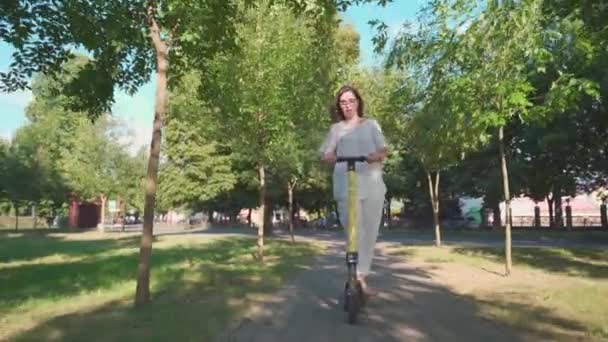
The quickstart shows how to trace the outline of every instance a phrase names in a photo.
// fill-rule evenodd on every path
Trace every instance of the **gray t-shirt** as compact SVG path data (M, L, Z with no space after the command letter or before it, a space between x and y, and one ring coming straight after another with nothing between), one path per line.
M357 125L351 128L347 127L344 121L339 122L332 125L326 138L319 151L323 154L333 150L338 157L349 157L366 156L373 152L379 151L387 146L385 138L377 121L373 119L362 119ZM372 163L356 163L357 181L357 197L362 199L371 196L375 198L380 196L383 198L386 191L386 188L382 178L383 168L383 163L379 162ZM338 201L347 199L347 167L346 163L336 163L333 174L333 190L334 198Z

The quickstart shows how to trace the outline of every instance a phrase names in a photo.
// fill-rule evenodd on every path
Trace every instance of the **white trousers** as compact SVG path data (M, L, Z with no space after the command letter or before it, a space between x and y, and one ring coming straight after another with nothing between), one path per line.
M357 225L358 237L357 241L358 249L358 262L357 273L364 275L369 275L374 254L374 250L377 238L382 217L384 201L384 196L379 193L368 196L362 199L357 199ZM338 201L338 211L342 225L348 235L348 201L345 199Z

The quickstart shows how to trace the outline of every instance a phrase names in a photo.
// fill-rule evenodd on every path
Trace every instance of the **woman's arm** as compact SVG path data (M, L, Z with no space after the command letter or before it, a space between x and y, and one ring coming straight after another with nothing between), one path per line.
M388 155L388 146L385 138L380 126L376 120L372 120L372 139L374 146L375 152L370 153L368 156L368 161L375 162L380 162L384 160Z
M386 147L384 147L379 150L375 152L370 153L368 156L368 161L371 162L379 162L385 160L388 155L388 148Z
M331 151L323 154L321 160L329 164L334 164L336 161L336 156L335 152Z
M329 164L335 163L336 159L336 141L335 132L336 126L334 123L330 128L330 129L322 145L319 150L321 156L321 160Z

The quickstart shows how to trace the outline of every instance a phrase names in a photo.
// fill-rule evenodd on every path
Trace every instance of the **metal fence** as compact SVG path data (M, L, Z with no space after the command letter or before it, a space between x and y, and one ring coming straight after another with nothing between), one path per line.
M601 216L594 216L572 215L572 226L584 228L589 227L602 227ZM535 220L534 216L512 216L512 227L535 227ZM540 227L550 227L550 216L540 216ZM564 214L563 221L563 225L566 226L566 217Z

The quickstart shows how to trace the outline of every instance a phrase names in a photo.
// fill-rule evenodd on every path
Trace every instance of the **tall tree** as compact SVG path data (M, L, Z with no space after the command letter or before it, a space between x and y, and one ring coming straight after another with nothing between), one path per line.
M119 139L118 134L112 127L115 123L107 116L103 116L93 124L85 117L75 118L81 120L77 131L71 138L68 144L74 147L70 150L64 149L59 167L63 174L69 187L82 198L87 200L97 198L101 200L101 207L100 230L103 231L106 217L106 204L109 197L117 194L120 190L120 180L118 171L125 168L120 164L128 161L123 157L126 152L126 146L122 146L118 143Z
M431 94L419 111L413 112L409 122L403 145L406 152L416 157L422 166L426 174L435 230L435 243L437 247L441 247L441 239L439 217L439 190L440 174L458 163L465 153L475 148L476 139L471 138L475 131L471 132L461 119L464 114L462 108L458 106L457 99L446 99L443 92L436 89L431 89Z
M608 124L606 117L606 107L600 99L608 94L608 83L606 79L607 54L608 37L605 33L607 25L605 20L600 20L608 13L608 9L600 4L587 1L566 1L562 3L548 2L543 8L543 40L544 54L534 63L530 79L536 88L533 100L542 119L529 125L520 141L532 162L542 163L544 173L548 181L550 212L555 212L555 219L551 221L552 225L562 225L561 196L575 191L574 186L586 191L591 191L605 183L608 156L602 151L606 151L606 128Z
M287 168L296 171L303 140L309 133L319 129L324 101L328 90L326 54L332 51L328 48L319 49L319 45L327 47L333 42L325 35L333 23L305 16L296 17L283 5L264 2L259 7L247 10L243 23L239 28L240 48L241 53L225 55L217 59L211 70L206 94L219 109L216 113L223 135L235 138L231 144L232 151L249 160L256 167L259 190L259 204L262 217L258 232L258 257L263 260L263 239L269 177L274 168ZM288 176L286 181L291 181L292 177Z
M117 174L118 182L114 191L123 202L124 200L125 211L132 209L142 212L144 207L144 201L143 190L145 186L145 176L147 156L144 150L140 149L135 155L131 155L124 151L116 156L117 160L116 166L118 167Z
M23 0L3 2L0 8L0 30L2 39L16 48L13 58L14 62L8 72L0 74L3 90L13 90L27 87L28 78L35 72L54 73L60 70L61 64L72 56L71 47L78 46L90 53L94 61L81 70L76 78L65 87L65 91L74 95L71 106L89 111L94 118L109 110L113 97L115 85L132 94L156 71L156 100L152 140L147 174L143 232L135 302L137 306L149 301L149 278L154 204L162 129L166 104L169 66L173 75L179 75L184 66L184 56L188 56L189 64L201 66L210 55L231 45L233 36L232 20L236 17L236 7L233 1L212 2L198 1L185 3L181 1L97 1L75 0L57 4L53 1L38 1L34 3Z
M525 116L530 105L528 96L533 89L526 77L525 71L531 57L539 47L539 37L540 1L488 1L481 7L476 1L458 0L433 1L425 11L428 16L423 21L422 29L413 34L406 33L396 40L394 49L389 56L393 62L411 71L423 71L424 76L420 83L435 90L430 94L437 94L430 103L435 105L448 98L447 106L437 107L436 111L447 110L456 115L447 121L466 129L469 133L456 139L469 146L477 146L487 138L487 127L496 127L503 182L503 193L506 206L505 254L506 274L511 273L511 237L509 180L504 139L504 128L511 118ZM435 136L435 140L440 141L455 132L453 127ZM406 48L412 48L420 53L412 55ZM418 64L421 55L427 64ZM454 105L457 110L450 110Z
M397 36L388 55L386 66L389 70L395 68L403 73L402 79L412 80L409 85L404 82L400 87L410 89L402 104L403 110L406 114L401 116L401 130L399 146L418 160L422 167L426 176L434 223L436 246L441 246L441 239L439 219L440 174L458 163L466 153L478 147L486 138L481 124L472 120L472 108L469 98L474 95L471 91L471 81L463 76L462 68L453 54L462 42L461 37L456 33L464 24L464 19L450 17L452 9L441 2L433 2L421 15L421 27L416 31L404 30ZM446 25L447 21L454 21L456 24ZM457 2L454 6L464 6ZM457 9L462 12L466 7Z
M33 159L28 156L22 148L21 150L18 142L14 141L3 151L2 170L2 179L0 182L0 187L3 193L10 202L12 206L15 216L15 230L19 229L19 222L20 208L29 201L33 200L35 196L35 188L30 180L34 178L34 173L35 167L32 163Z
M50 216L54 212L65 202L67 191L67 187L63 177L57 166L57 161L46 147L45 142L50 134L44 128L50 128L48 125L37 123L22 127L17 131L13 140L11 151L11 156L20 161L21 166L25 168L21 172L22 181L27 182L26 184L22 184L17 190L21 193L21 197L26 198L33 209L35 224L38 217L43 214Z
M8 198L8 194L7 187L5 181L8 170L9 165L8 161L9 159L10 145L10 141L4 138L0 138L0 185L1 183L0 190L0 200L4 201Z
M70 98L61 93L61 87L72 78L89 62L87 58L78 57L64 63L61 72L52 77L48 75L37 75L32 82L34 100L28 104L26 115L31 122L18 130L15 138L20 149L31 161L35 176L29 180L35 192L34 203L43 201L51 206L42 210L54 211L66 201L71 192L86 200L100 197L108 197L110 193L119 194L142 190L136 183L141 182L136 174L142 170L132 162L142 159L128 155L126 148L121 142L125 138L120 128L122 124L116 119L105 115L94 125L85 114L67 109ZM98 173L97 177L90 176Z
M222 142L219 134L215 134L217 128L211 114L211 110L197 95L197 90L201 80L199 75L193 73L185 76L178 86L172 92L172 100L167 114L166 127L165 150L163 154L166 157L160 173L159 190L159 196L166 206L175 208L180 206L201 203L214 198L224 192L231 190L236 181L236 176L231 169L231 158L227 144Z
M455 57L460 63L465 77L475 91L474 102L478 105L476 118L491 127L496 127L505 206L505 271L508 276L512 269L511 251L510 190L504 136L504 127L512 118L525 117L531 104L528 97L533 89L526 77L526 67L535 51L539 49L540 37L539 31L540 9L540 1L517 2L513 1L488 1L481 14L466 29L456 51Z

